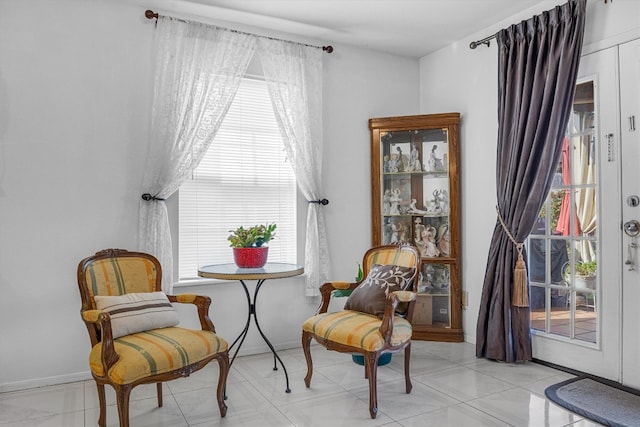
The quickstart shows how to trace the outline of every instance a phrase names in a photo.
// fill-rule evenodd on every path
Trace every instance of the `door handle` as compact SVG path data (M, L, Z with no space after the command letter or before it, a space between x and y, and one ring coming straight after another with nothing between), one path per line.
M628 255L626 260L624 264L627 266L629 271L634 271L636 262L636 250L637 248L636 237L640 232L640 223L636 220L629 220L623 224L623 229L625 233L629 238L628 247Z
M623 225L623 229L625 233L626 234L630 237L634 237L640 234L640 223L636 220L632 220L625 222Z

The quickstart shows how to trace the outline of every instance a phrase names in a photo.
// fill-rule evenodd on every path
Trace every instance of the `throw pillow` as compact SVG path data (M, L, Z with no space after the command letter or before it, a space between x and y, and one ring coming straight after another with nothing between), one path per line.
M177 312L163 292L152 292L150 293L132 293L115 296L102 296L98 295L94 297L97 309L110 313L113 338L154 329L176 326L178 322Z
M411 285L416 273L416 269L411 267L406 267L394 265L384 265L374 264L371 268L366 278L350 295L345 304L344 308L350 310L359 311L381 317L384 313L385 303L388 294L394 291L405 290Z

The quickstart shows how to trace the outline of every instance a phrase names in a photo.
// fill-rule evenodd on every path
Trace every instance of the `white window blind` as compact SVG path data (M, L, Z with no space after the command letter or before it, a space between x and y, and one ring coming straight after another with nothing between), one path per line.
M198 267L211 264L233 262L233 255L227 239L229 231L238 227L269 223L277 223L276 238L269 243L269 262L296 262L296 183L290 163L286 160L286 156L265 81L244 79L215 139L204 158L195 171L192 179L186 181L179 189L179 278L183 280L196 278Z

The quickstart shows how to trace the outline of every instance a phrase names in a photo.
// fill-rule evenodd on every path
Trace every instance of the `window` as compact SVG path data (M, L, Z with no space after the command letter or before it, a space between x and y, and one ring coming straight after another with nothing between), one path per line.
M265 81L245 78L210 148L190 179L179 188L179 280L197 279L197 268L208 264L233 262L233 255L227 239L229 231L241 225L248 226L273 222L277 224L276 238L269 243L269 262L296 262L296 183L291 165L287 160L282 141Z
M597 295L598 291L597 262L597 213L596 194L598 189L595 146L596 130L596 93L593 79L577 84L573 107L573 113L569 121L561 159L557 165L556 174L547 199L539 215L537 225L530 235L528 248L530 289L531 325L534 330L588 343L597 343Z

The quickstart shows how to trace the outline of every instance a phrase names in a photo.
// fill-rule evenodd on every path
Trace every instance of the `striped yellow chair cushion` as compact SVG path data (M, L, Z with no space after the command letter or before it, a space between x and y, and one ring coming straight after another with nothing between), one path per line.
M375 316L349 310L344 310L340 312L319 314L308 319L303 323L303 330L330 341L370 351L376 351L384 347L384 340L379 331L381 319ZM411 323L401 317L395 316L391 345L394 346L399 345L411 339L412 331Z
M371 268L373 264L388 265L396 265L408 267L416 267L416 258L413 252L408 251L404 251L399 247L387 247L383 249L379 249L374 252L366 259L367 265L365 266L367 271Z
M114 340L115 351L120 357L108 374L113 382L119 384L128 384L148 376L172 371L193 363L200 361L213 354L227 350L228 344L225 340L210 331L194 330L177 327L172 327L152 330L125 336ZM100 355L102 343L98 343L90 352L89 361L91 371L97 376L101 377L105 374Z

